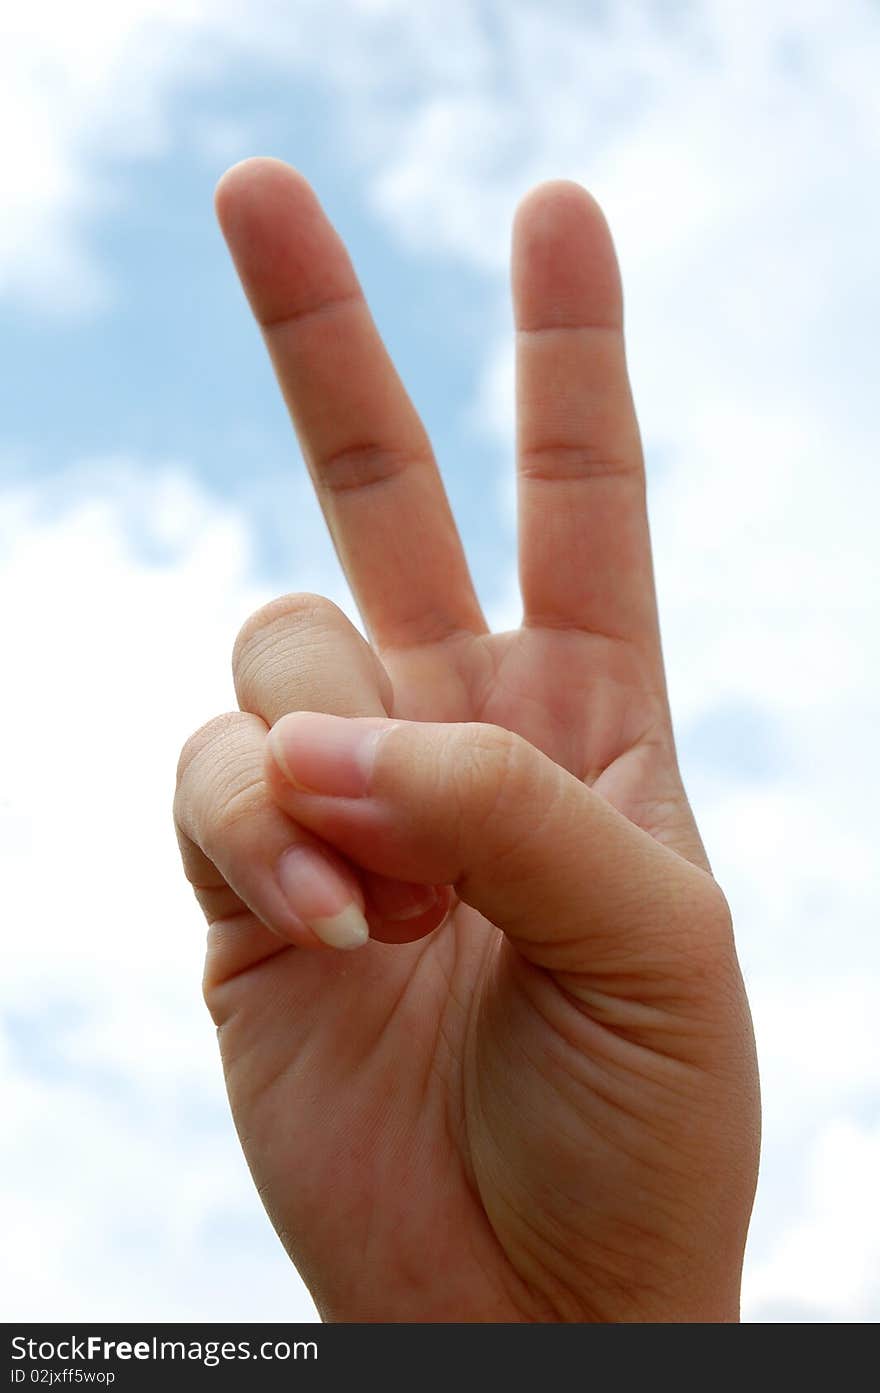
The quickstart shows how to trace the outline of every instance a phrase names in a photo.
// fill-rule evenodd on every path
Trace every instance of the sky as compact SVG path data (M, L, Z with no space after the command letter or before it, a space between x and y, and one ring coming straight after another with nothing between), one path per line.
M520 622L515 556L512 323L507 277L511 215L522 194L545 177L576 178L603 204L622 264L629 363L645 449L663 639L682 771L715 872L730 900L758 1038L764 1100L763 1165L746 1262L743 1314L748 1321L880 1320L880 1059L876 1029L880 989L878 516L876 393L880 307L880 7L876 0L636 0L626 5L558 0L125 0L33 0L0 10L0 154L5 179L0 244L0 607L6 632L0 758L0 870L4 886L4 964L0 982L0 1182L5 1246L0 1299L7 1320L316 1320L313 1304L262 1213L228 1113L213 1028L199 996L204 924L180 870L170 815L177 751L194 728L235 704L229 661L237 629L258 605L287 590L322 592L361 626L213 215L213 186L228 164L253 153L282 157L307 175L349 247L380 328L432 437L483 605L495 629Z

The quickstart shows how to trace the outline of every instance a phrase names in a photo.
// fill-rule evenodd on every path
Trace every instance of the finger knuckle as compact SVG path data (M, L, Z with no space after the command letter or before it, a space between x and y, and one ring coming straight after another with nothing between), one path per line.
M176 772L176 788L178 795L186 783L196 762L205 750L223 743L241 720L241 713L225 712L212 718L190 735L183 745L178 760Z
M218 825L222 834L226 817L233 823L245 813L250 791L265 787L261 767L250 758L242 758L242 740L246 725L254 719L240 712L228 712L215 717L197 730L185 743L178 764L178 776L173 805L174 825L210 856L208 843Z
M430 455L430 449L424 441L420 448L401 448L384 441L365 439L349 444L319 462L319 486L325 491L336 495L383 486L413 466L424 462Z
M233 646L232 666L237 682L246 674L248 668L259 659L280 628L294 632L335 627L344 616L339 607L327 597L309 592L294 592L274 598L249 616L239 630Z
M642 476L641 460L637 451L630 442L625 442L624 447L608 438L611 433L596 422L593 427L593 438L576 442L550 440L530 443L521 450L519 465L522 476L529 481L578 481L608 478L640 481Z
M523 784L524 744L517 736L503 728L486 724L475 724L469 731L454 762L456 786L456 805L461 810L460 825L467 828L467 836L480 835L497 824L502 825L516 805Z
M206 819L202 834L202 845L206 854L213 860L220 850L241 841L243 830L251 826L256 826L259 816L265 809L268 796L264 779L260 776L251 775L225 787L213 801L211 811Z
M667 911L665 932L661 940L680 968L682 979L691 995L699 996L703 988L711 995L716 991L718 982L729 974L736 961L732 914L725 894L711 875L699 868L694 868L694 874L678 888L674 907Z
M733 921L731 907L721 887L708 872L699 871L702 884L695 893L695 921L701 925L703 942L710 958L729 956L733 946Z

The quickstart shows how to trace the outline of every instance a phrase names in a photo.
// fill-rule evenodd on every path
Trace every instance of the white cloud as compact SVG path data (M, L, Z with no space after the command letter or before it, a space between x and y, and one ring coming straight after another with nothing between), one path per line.
M235 707L229 665L232 642L246 615L271 596L249 580L250 541L240 519L212 501L173 466L147 468L118 458L80 466L64 490L21 488L0 493L0 591L7 661L0 763L4 771L0 847L5 923L13 939L0 986L5 1045L0 1060L4 1099L2 1158L6 1248L16 1259L3 1267L3 1307L9 1318L313 1319L313 1309L262 1213L229 1119L213 1028L199 996L204 925L181 872L171 819L175 756L187 735L215 713ZM345 599L331 577L328 592Z
M259 139L260 121L229 120L222 111L222 79L239 74L245 61L259 73L327 82L354 160L376 158L394 133L401 102L422 84L472 82L484 66L479 27L470 3L446 3L439 28L436 8L354 0L301 0L293 7L280 0L83 0L74 7L64 0L32 0L27 6L0 6L0 159L4 173L4 215L0 229L0 294L45 314L89 314L112 304L115 288L91 241L103 217L124 212L125 193L117 174L172 152L178 140L193 148L217 171L247 152L247 142ZM189 100L183 116L177 106L182 96Z
M167 138L164 105L169 77L175 68L174 43L156 49L157 23L184 31L196 10L161 0L133 0L125 5L89 0L73 7L62 0L37 0L25 6L3 6L0 18L0 151L4 173L4 216L0 230L0 292L53 313L100 307L110 294L105 274L87 245L87 223L114 206L113 182L87 162L123 150L128 161L159 150Z
M743 1297L746 1318L769 1321L796 1319L853 1322L876 1321L880 1307L880 1210L876 1202L877 1175L880 1171L880 1126L863 1127L841 1118L824 1127L813 1141L808 1164L804 1212L778 1237L766 1258L750 1270Z

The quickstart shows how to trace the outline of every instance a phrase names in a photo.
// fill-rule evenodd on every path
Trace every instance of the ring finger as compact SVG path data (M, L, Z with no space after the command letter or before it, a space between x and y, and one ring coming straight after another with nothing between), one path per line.
M255 612L244 624L235 642L232 661L235 692L241 709L261 718L269 728L287 712L306 709L347 716L387 716L394 712L394 692L385 666L341 609L321 594L295 593L279 597ZM443 916L451 893L444 888L412 885L358 869L366 901L366 913L372 935L384 941L408 941L432 930Z

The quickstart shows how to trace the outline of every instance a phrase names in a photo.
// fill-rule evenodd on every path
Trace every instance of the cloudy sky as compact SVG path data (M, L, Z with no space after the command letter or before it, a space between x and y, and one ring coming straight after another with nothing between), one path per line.
M288 589L324 592L358 621L212 213L213 185L227 165L248 154L277 154L307 174L349 246L383 333L432 434L485 610L501 629L516 625L511 325L506 275L511 213L527 187L548 176L579 179L604 205L622 261L631 374L644 438L663 630L682 766L715 871L731 900L758 1033L766 1105L763 1170L747 1263L743 1313L749 1320L880 1320L880 1067L876 1030L880 991L878 515L880 511L876 398L880 350L880 5L874 0L631 0L286 0L32 0L0 16L0 358L0 593L5 639L0 765L0 848L6 949L0 989L4 1270L0 1290L5 1319L314 1319L313 1305L271 1231L239 1153L199 984L204 925L179 869L169 815L177 750L191 730L234 703L228 659L238 626L258 604Z

